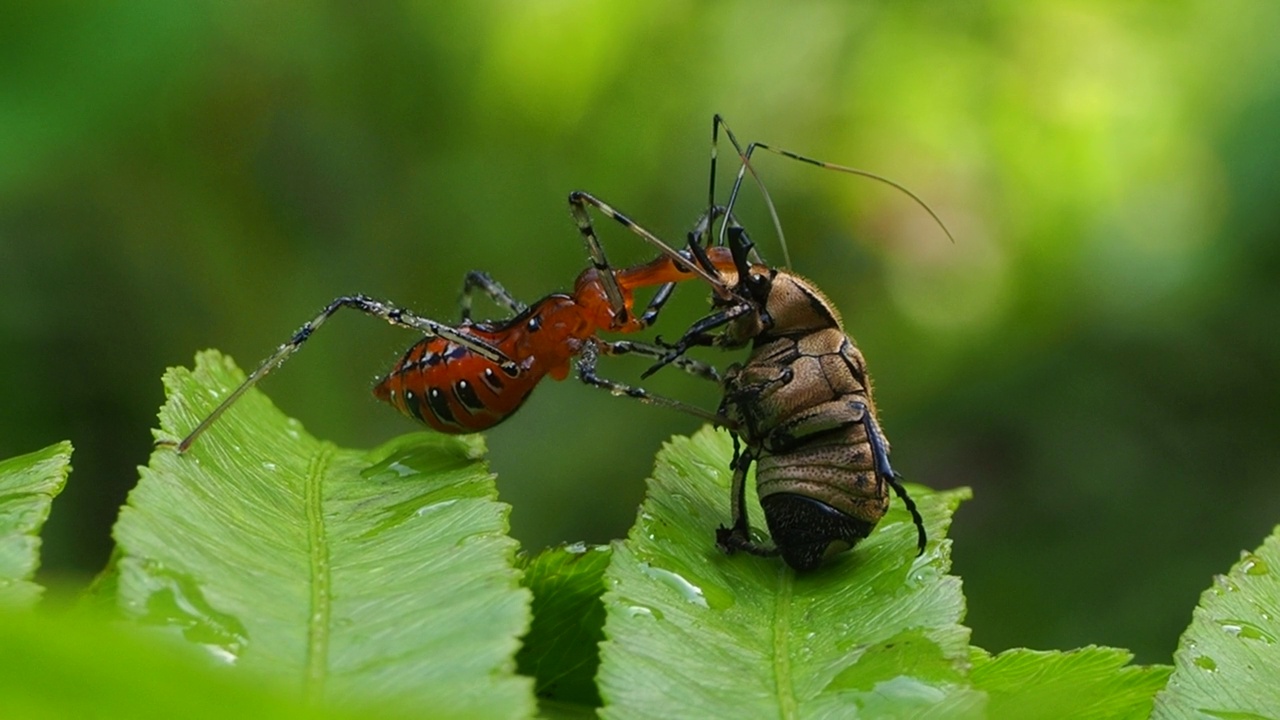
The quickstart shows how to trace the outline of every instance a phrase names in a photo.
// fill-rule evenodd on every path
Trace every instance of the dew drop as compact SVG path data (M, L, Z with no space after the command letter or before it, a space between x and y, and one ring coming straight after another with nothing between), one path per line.
M1215 583L1214 589L1221 595L1223 591L1230 592L1234 592L1238 590L1238 588L1234 582L1228 577L1224 575L1217 575L1214 577Z
M1245 574L1253 576L1260 576L1269 574L1269 568L1266 562L1261 558L1251 553L1246 552L1242 553L1240 567Z
M1229 634L1238 637L1250 640L1258 640L1268 644L1273 644L1277 641L1274 636L1251 623L1239 620L1229 619L1224 620L1219 623L1223 630Z
M235 665L239 659L239 655L228 648L217 644L205 643L200 646L220 663L227 665Z
M643 572L650 577L674 589L687 601L700 607L706 608L710 607L701 589L678 574L661 568L653 567L643 562L640 567Z
M208 601L201 586L193 576L169 568L159 561L149 560L144 563L143 569L152 588L144 604L131 604L131 608L144 624L166 626L178 630L188 640L204 648L220 662L233 665L243 653L248 643L248 634L242 622L233 615L218 610Z
M660 613L650 608L642 606L629 606L625 609L629 617L651 617L655 619L661 619Z
M413 513L415 517L421 517L431 513L448 507L456 503L458 499L454 498L428 504L418 508Z

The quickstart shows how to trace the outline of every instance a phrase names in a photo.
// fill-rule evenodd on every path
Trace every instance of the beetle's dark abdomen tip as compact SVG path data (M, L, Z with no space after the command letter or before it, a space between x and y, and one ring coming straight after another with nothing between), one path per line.
M775 493L760 499L772 539L784 560L798 572L816 568L828 554L849 548L870 534L875 524L851 516L819 500L791 493Z

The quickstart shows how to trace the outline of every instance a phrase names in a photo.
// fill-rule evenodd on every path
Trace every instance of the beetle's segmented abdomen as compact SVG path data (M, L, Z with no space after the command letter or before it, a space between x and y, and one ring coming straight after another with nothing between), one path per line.
M757 468L757 489L761 500L776 493L794 493L816 498L840 511L874 526L888 509L888 492L882 480L877 477L870 444L862 427L857 425L825 433L820 437L811 438L782 455L764 454L759 458Z
M500 423L517 410L528 396L537 380L524 371L506 372L498 365L445 338L433 337L424 339L409 349L393 369L374 387L374 394L404 414L416 419L441 432L459 434L481 431Z

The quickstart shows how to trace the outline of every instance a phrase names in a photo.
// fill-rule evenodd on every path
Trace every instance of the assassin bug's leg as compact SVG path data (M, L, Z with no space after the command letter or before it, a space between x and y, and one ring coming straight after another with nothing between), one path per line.
M765 328L773 324L767 313L767 300L770 289L770 278L762 276L758 278L753 275L749 258L754 252L754 244L745 231L732 216L727 216L724 224L729 230L730 249L739 279L733 288L734 293L726 308L701 319L689 328L676 343L664 343L658 338L658 343L669 350L658 361L641 375L642 379L649 377L666 365L674 362L692 347L716 345L728 348L739 347L749 341L709 333L713 329L724 326L745 315L756 313ZM689 250L701 266L715 270L704 249L694 242L691 233Z
M725 418L716 413L666 397L650 393L643 388L625 384L599 377L596 373L597 360L603 349L608 347L608 343L587 342L583 347L577 361L578 377L585 383L605 390L616 396L633 398L647 404L670 408L722 426L726 424Z
M724 213L724 207L712 206L709 210L702 214L687 235L687 244L692 255L709 274L718 275L718 271L707 256L704 245L710 241L710 228L713 222ZM648 327L652 325L661 309L672 293L676 283L666 283L660 287L639 319L641 327ZM590 237L594 238L593 230Z
M459 302L462 322L470 321L472 305L472 292L478 288L482 291L496 304L510 311L514 314L518 314L527 309L527 305L516 299L499 283L488 274L482 271L469 271L465 277L462 291Z
M595 207L598 211L627 228L674 261L682 269L697 275L710 284L717 295L729 298L729 289L720 278L711 274L687 257L620 212L586 192L576 191L569 195L570 209L591 255L593 264L606 278L604 287L612 305L616 296L615 308L623 307L621 291L618 287L616 279L608 273L609 267L587 211L587 206Z
M514 362L494 347L473 337L458 333L453 327L417 315L389 304L360 295L337 297L313 319L297 330L289 341L282 345L252 373L182 440L176 444L177 452L182 453L234 403L260 380L296 353L322 324L341 308L349 307L382 319L393 325L419 331L429 336L443 337L497 364L514 369ZM168 440L160 444L172 445Z
M617 341L599 343L600 354L613 355L633 354L653 358L664 358L668 352L668 348L634 341L621 340ZM716 383L720 382L721 377L717 369L711 364L681 356L670 363L685 372Z

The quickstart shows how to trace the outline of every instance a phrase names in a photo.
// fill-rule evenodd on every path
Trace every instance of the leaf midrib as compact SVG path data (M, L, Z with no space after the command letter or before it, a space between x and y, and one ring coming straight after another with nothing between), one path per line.
M794 584L792 575L788 569L779 563L778 574L778 591L776 595L773 629L773 664L776 694L779 706L779 716L784 720L791 720L798 717L798 707L794 692L793 674L791 664L791 603Z
M322 699L327 675L331 609L331 580L329 560L329 548L323 512L323 481L336 449L331 443L322 443L310 460L304 480L304 502L310 575L310 603L307 624L306 665L307 669L304 695L310 699Z

